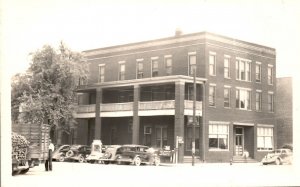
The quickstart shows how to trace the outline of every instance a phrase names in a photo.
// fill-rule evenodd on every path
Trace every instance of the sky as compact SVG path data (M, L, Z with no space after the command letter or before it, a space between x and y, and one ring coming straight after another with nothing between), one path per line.
M173 36L177 27L185 34L206 31L231 37L250 42L268 46L276 49L277 55L277 77L292 76L297 73L297 65L300 61L298 53L300 49L300 1L294 0L277 0L263 1L256 0L248 1L224 0L226 1L210 0L175 0L171 1L163 0L141 1L127 0L123 1L85 0L28 0L24 1L18 0L2 0L1 19L1 26L2 36L1 40L2 58L6 65L10 75L24 71L28 68L30 61L29 53L36 51L47 43L57 48L61 40L74 51L79 51L110 46Z

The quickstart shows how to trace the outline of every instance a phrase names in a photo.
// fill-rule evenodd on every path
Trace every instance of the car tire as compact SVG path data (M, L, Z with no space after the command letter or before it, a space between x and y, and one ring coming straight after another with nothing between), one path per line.
M154 157L154 164L155 166L159 166L160 164L160 158L156 157L155 159Z
M79 161L78 159L79 163L83 163L85 160L83 156L81 154L79 157Z
M65 158L65 156L64 155L60 155L59 159L57 160L60 162L64 162Z
M141 161L140 157L135 157L134 162L135 167L136 166L140 166L141 165Z
M66 153L66 157L72 157L74 154L75 153L71 150L70 150Z
M276 166L277 165L281 165L281 161L278 157L275 161Z
M105 165L108 165L109 163L109 161L103 161Z

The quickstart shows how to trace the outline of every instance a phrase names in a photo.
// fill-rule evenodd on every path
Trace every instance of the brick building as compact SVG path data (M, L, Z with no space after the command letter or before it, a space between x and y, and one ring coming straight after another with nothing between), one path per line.
M72 135L73 143L90 144L95 139L101 139L104 144L125 144L130 143L147 145L157 147L169 146L174 149L177 136L182 137L184 141L179 147L179 162L183 162L184 158L191 155L192 143L192 126L190 122L190 117L193 113L193 72L196 71L196 111L197 123L195 128L196 154L200 159L209 162L227 162L234 156L241 156L246 150L250 157L259 160L270 150L275 149L276 134L274 98L276 94L276 51L272 48L218 35L206 32L181 35L179 32L173 37L83 51L90 65L90 71L88 83L78 88L79 106L76 116L78 124Z

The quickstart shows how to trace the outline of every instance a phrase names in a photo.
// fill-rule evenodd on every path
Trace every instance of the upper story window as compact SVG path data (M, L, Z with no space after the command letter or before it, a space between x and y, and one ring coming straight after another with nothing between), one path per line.
M257 127L257 149L260 150L273 150L273 127Z
M105 65L104 64L100 64L98 67L99 74L98 81L100 83L104 82L105 72Z
M143 63L143 59L137 59L137 63L136 68L137 79L140 79L144 77L144 72Z
M125 80L125 61L120 61L119 64L119 69L118 80Z
M256 93L256 111L262 111L262 92L259 90L257 90Z
M209 52L209 75L214 76L216 75L216 53L214 52Z
M224 86L224 107L226 108L230 108L230 89L231 91L230 87L226 86Z
M230 58L231 60L230 56L226 55L224 57L224 78L230 78Z
M216 85L212 85L212 83L209 87L209 106L216 106Z
M268 83L269 85L273 85L274 77L274 70L273 65L268 65Z
M256 62L255 75L255 81L258 83L262 82L261 81L261 63L260 62Z
M167 55L166 57L165 55L165 65L166 75L172 75L172 56L171 55Z
M151 57L151 63L152 77L157 77L158 75L158 58L157 57L153 57L152 59Z
M193 75L194 70L196 73L196 52L191 52L191 54L190 52L188 56L189 64L189 75Z
M274 93L272 92L268 92L268 111L270 112L274 112Z
M236 108L238 108L244 110L250 110L251 108L251 90L249 89L241 88L237 88L236 91Z
M238 80L247 81L251 81L251 61L246 59L237 58L236 63L236 79Z

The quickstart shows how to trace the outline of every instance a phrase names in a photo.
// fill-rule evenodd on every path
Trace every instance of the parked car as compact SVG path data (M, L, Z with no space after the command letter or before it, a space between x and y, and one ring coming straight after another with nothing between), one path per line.
M60 145L58 149L54 150L53 155L52 153L52 158L53 160L63 162L65 160L66 154L70 149L71 146L69 145Z
M277 149L273 151L268 153L261 161L263 165L265 165L275 163L277 165L279 165L285 163L290 164L292 163L292 159L293 155L291 150L289 149Z
M116 163L116 159L120 156L121 152L121 146L119 145L109 145L111 146L107 146L103 156L99 159L102 163L107 164L112 163Z
M86 161L86 157L91 153L91 147L86 145L73 145L69 148L71 149L66 153L66 155L65 159L75 161L77 161L81 163Z
M139 145L124 145L119 149L119 153L116 159L117 163L122 164L133 164L137 166L141 165L142 164L147 164L154 165L158 166L160 163L160 158L156 151L152 148L147 147L149 146Z
M96 163L100 161L99 159L103 156L103 151L102 147L103 147L101 140L93 140L91 147L91 151L90 155L86 158L86 161L90 163Z

